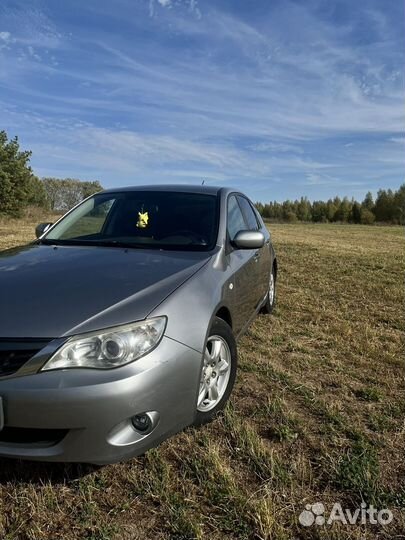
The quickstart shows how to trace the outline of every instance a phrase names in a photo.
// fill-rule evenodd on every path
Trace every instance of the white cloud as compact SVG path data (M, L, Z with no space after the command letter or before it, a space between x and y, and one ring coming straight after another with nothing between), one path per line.
M402 140L404 120L403 91L400 74L403 58L390 41L385 16L370 15L370 26L376 34L375 40L357 46L350 37L355 28L353 20L345 26L332 25L308 5L286 1L261 20L237 15L235 10L223 12L216 2L204 3L203 19L196 0L153 0L143 3L130 0L117 0L118 7L102 0L84 5L81 9L111 18L122 30L119 35L89 24L64 35L52 20L34 9L32 20L26 16L14 51L7 51L0 65L0 81L9 94L8 105L18 96L19 106L7 118L12 129L27 134L37 167L46 162L55 169L90 170L94 176L129 177L195 178L201 175L223 182L232 177L267 182L293 177L309 186L336 185L351 178L369 178L405 170L394 144ZM0 41L14 39L15 29L7 23L4 27L12 32L0 32ZM155 38L144 43L141 37L153 31ZM17 50L25 54L20 63L15 62ZM147 17L147 6L153 19Z
M92 68L88 70L69 68L62 71L55 60L47 63L58 68L57 73L69 80L76 79L79 85L93 83L101 90L85 102L81 96L43 94L51 107L59 101L62 107L89 108L95 110L101 107L118 112L126 112L135 119L139 113L138 107L146 95L149 108L140 107L152 116L158 109L169 133L180 128L183 136L194 133L196 120L203 136L248 136L302 139L330 136L342 133L390 133L400 131L404 125L403 96L399 79L390 79L385 67L386 60L384 50L379 43L363 48L353 48L331 27L315 18L308 10L289 4L289 16L292 21L300 19L305 21L303 32L316 36L317 40L308 43L306 48L288 44L280 37L279 20L269 20L265 32L232 15L211 10L203 20L191 19L178 10L170 15L170 25L177 31L191 34L209 44L210 56L195 53L193 58L188 58L178 51L170 57L170 61L162 61L170 52L163 43L141 55L136 47L114 46L114 39L94 40L87 34L82 42L76 37L68 45L82 56ZM221 56L224 52L243 61L221 63ZM86 50L89 44L100 47L99 53L92 58ZM52 25L37 15L36 27L46 28ZM7 84L13 85L12 73L16 71L9 63ZM195 10L196 2L179 2L175 5L186 5ZM24 81L15 90L30 92ZM165 20L160 17L158 23L165 30ZM28 46L39 56L35 43ZM51 35L60 35L54 27ZM49 70L45 74L50 77L54 72ZM399 70L392 69L389 73L394 74ZM170 0L159 0L167 5Z
M41 59L41 58L36 52L33 46L29 45L28 44L27 50L30 57L38 61L42 60Z
M400 136L402 137L393 137L389 139L390 141L395 143L398 144L404 145L405 143L405 136Z
M197 19L201 19L202 15L201 11L198 6L198 1L196 0L190 0L189 8L191 12L195 14L197 18Z
M311 173L305 173L306 180L303 185L312 186L338 186L342 187L355 186L362 186L366 183L363 181L355 181L351 180L343 179L338 176L332 176L327 174Z
M11 46L15 41L15 39L13 38L11 33L7 31L1 31L0 34L0 50L5 49L3 50L8 50L12 47Z
M257 144L249 146L251 150L258 152L267 152L296 153L301 154L305 151L300 147L296 145L277 142L270 142L264 141Z
M6 31L1 31L0 34L0 40L1 40L7 43L11 41L11 33Z
M201 11L198 5L198 0L149 0L149 16L153 18L156 13L155 7L156 3L163 8L170 9L174 8L178 11L183 13L188 12L194 15L197 20L201 19L202 15Z

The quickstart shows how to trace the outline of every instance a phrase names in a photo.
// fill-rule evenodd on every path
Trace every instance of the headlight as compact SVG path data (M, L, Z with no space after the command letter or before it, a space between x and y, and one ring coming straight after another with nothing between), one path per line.
M86 368L109 369L127 364L145 355L157 346L163 335L166 324L166 317L158 317L149 320L90 333L71 337L48 361L41 370L82 367Z

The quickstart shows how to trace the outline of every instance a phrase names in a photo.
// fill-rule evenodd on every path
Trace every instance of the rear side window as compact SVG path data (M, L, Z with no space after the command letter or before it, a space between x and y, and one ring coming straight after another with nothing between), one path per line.
M242 230L246 230L246 225L241 209L235 196L231 195L228 200L227 221L227 227L229 238L232 242L238 232Z
M259 229L261 229L266 228L266 227L262 218L257 208L253 207L259 225Z
M238 201L241 207L247 223L248 225L248 229L251 230L258 230L259 226L256 217L255 213L251 205L248 200L244 197L240 196L238 196Z

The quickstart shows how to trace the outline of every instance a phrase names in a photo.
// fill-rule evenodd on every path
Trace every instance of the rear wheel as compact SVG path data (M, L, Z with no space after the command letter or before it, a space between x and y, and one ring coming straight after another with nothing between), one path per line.
M235 339L232 330L228 324L220 318L216 317L212 325L206 344L200 378L200 383L197 404L197 409L195 425L201 425L213 419L224 407L230 395L235 382L237 365L237 351Z
M267 314L271 314L274 310L276 301L276 277L275 268L273 265L269 280L269 287L265 302L260 312Z

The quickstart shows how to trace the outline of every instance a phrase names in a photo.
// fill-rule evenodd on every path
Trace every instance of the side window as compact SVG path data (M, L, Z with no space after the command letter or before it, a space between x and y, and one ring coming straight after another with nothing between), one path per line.
M238 201L243 211L246 220L248 225L249 230L258 230L259 227L258 224L255 213L251 205L248 200L244 197L240 196L238 196Z
M266 226L257 208L254 208L254 209L259 226L259 230L260 229L266 228Z
M67 228L60 236L61 239L67 239L85 237L98 234L102 231L105 222L114 202L114 199L110 199L95 206L89 211L77 220L72 226Z
M227 221L227 228L230 240L232 241L240 230L246 230L246 224L241 210L237 200L235 196L231 195L228 200Z

